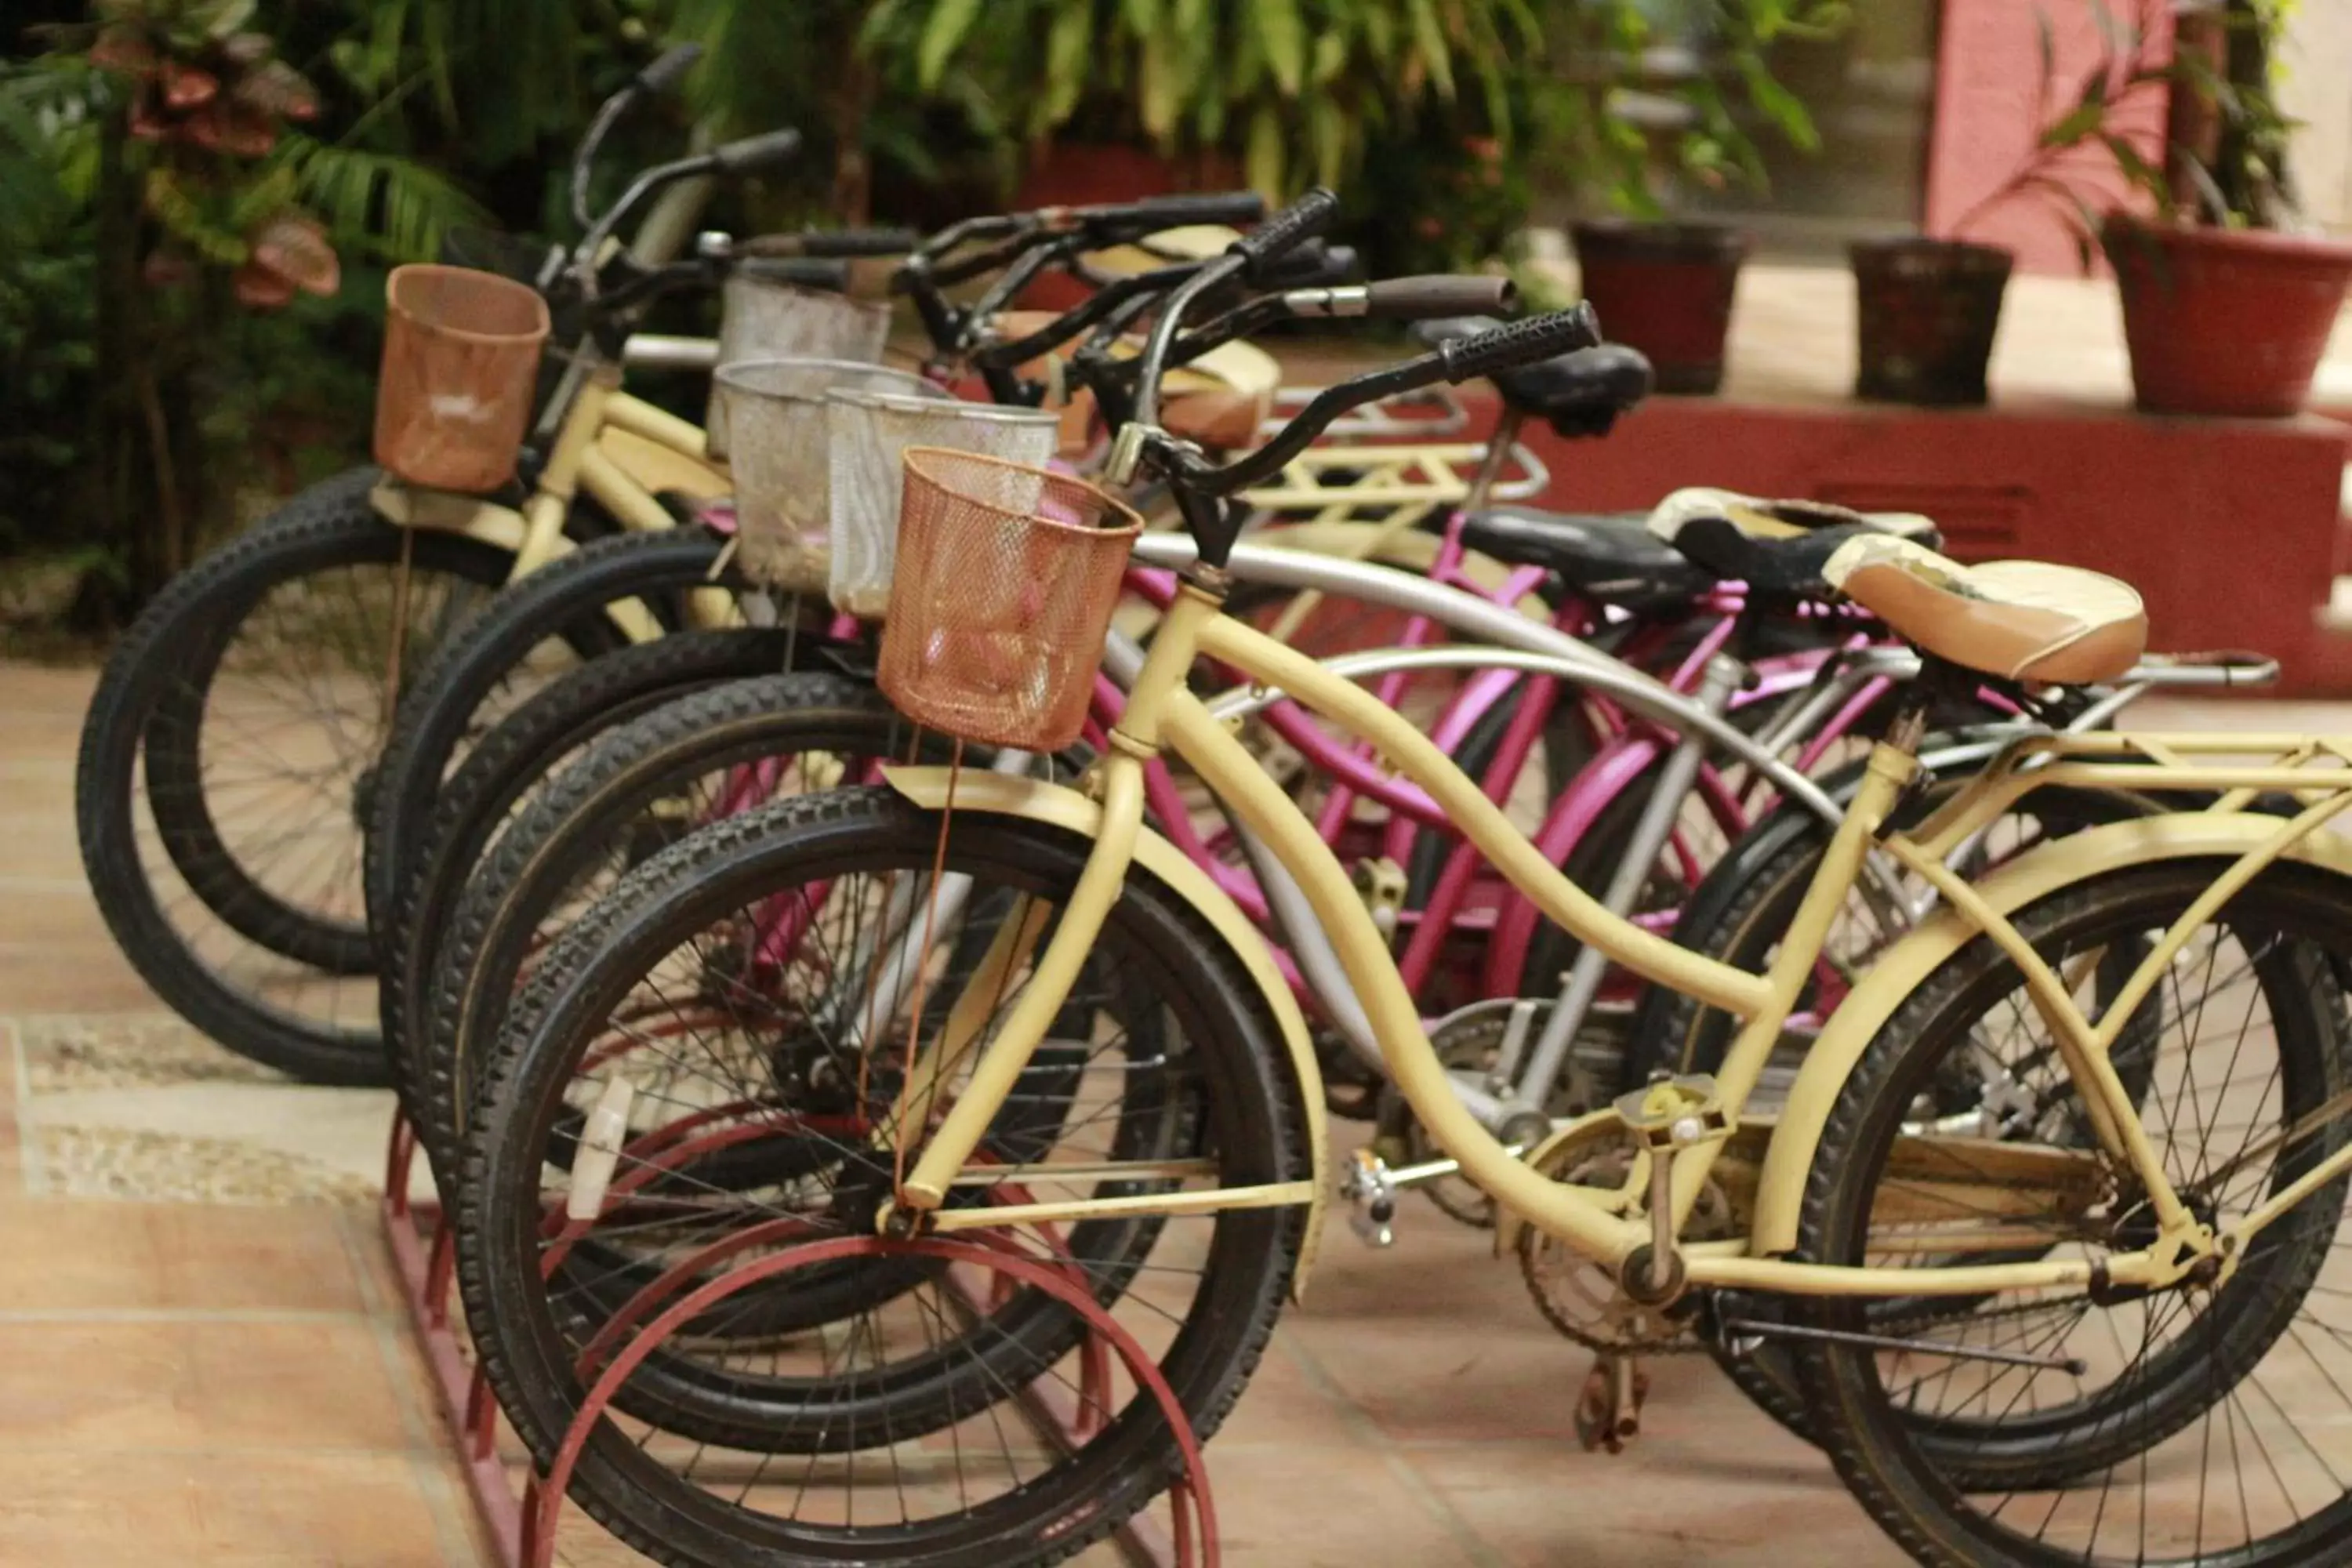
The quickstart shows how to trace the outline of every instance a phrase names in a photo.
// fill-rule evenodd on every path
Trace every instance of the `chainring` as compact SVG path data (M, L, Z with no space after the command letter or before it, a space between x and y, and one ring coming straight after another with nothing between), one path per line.
M1600 1352L1621 1356L1696 1352L1706 1348L1692 1315L1644 1305L1622 1292L1608 1270L1529 1224L1519 1231L1517 1248L1522 1277L1538 1309L1555 1330L1569 1340ZM1621 1185L1632 1172L1638 1147L1622 1125L1601 1122L1551 1148L1535 1165L1538 1173L1556 1182L1604 1187ZM1685 1231L1686 1240L1712 1239L1731 1233L1734 1215L1727 1197L1710 1181Z

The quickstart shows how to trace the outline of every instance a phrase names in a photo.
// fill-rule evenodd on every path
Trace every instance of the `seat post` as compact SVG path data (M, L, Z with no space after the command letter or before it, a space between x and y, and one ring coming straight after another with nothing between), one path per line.
M1475 512L1486 509L1490 490L1499 479L1524 419L1523 413L1505 402L1502 415L1490 437L1487 449L1458 509L1464 512Z
M1884 739L1885 743L1915 759L1929 728L1937 700L1948 689L1971 693L1987 680L1984 676L1922 652L1919 673L1901 687L1896 707Z

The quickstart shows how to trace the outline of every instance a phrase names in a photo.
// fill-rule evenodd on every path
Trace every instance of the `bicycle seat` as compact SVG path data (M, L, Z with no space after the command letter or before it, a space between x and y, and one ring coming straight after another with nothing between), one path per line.
M1623 344L1604 344L1500 373L1489 378L1507 405L1523 415L1548 420L1558 433L1570 437L1605 435L1618 416L1639 405L1651 390L1654 377L1650 363L1639 351ZM1454 317L1421 321L1412 329L1413 338L1431 348L1506 324L1492 317Z
M2115 679L2132 668L2144 652L2148 626L2139 593L2120 580L2089 570L2025 559L1966 566L1916 542L1883 534L1853 536L1833 553L1823 570L1827 582L1927 655L1981 672L2029 683L2086 685Z
M1765 500L1716 489L1688 488L1669 494L1649 515L1647 531L1718 579L1742 582L1761 595L1820 598L1827 590L1822 570L1832 553L1851 538L1872 534L1909 539L1932 548L1942 541L1930 519L1913 513L1865 513L1823 502L1800 500Z
M1712 579L1647 532L1639 515L1573 515L1507 506L1468 515L1464 521L1463 541L1467 547L1504 562L1545 568L1587 596L1636 612L1680 607L1712 586Z

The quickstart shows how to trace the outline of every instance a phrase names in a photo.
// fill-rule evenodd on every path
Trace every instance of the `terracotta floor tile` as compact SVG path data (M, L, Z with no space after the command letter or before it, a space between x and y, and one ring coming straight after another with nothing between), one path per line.
M411 1445L371 1323L359 1318L270 1321L0 1321L0 1363L12 1369L0 1382L0 1448L271 1448L405 1451Z
M51 755L46 747L40 752L0 758L0 809L11 814L38 814L53 823L70 824L73 820L76 772L71 757Z
M100 674L96 666L46 666L14 663L0 667L0 702L10 713L33 712L70 717L78 724L88 707Z
M0 1274L0 1311L63 1310L80 1309L274 1309L356 1312L362 1302L336 1215L324 1206L253 1207L26 1200L0 1203L0 1256L13 1260Z
M1393 1439L1489 1439L1536 1434L1573 1439L1573 1405L1591 1357L1549 1328L1528 1300L1515 1266L1493 1258L1489 1236L1470 1231L1415 1205L1393 1250L1366 1252L1343 1232L1334 1234L1305 1305L1285 1322L1293 1350Z
M1642 1436L1622 1455L1585 1454L1573 1441L1447 1445L1408 1448L1404 1457L1433 1489L1507 1563L1528 1568L1775 1568L1800 1563L1835 1563L1840 1568L1897 1568L1906 1559L1847 1496L1823 1460L1751 1412L1728 1407L1738 1397L1725 1385L1720 1399L1693 1398L1678 1408L1652 1402Z
M0 881L0 946L111 945L112 940L86 882L59 879L14 879Z
M1285 1451L1252 1450L1247 1463L1217 1466L1212 1450L1212 1485L1226 1563L1236 1568L1368 1568L1371 1564L1444 1568L1476 1563L1469 1540L1434 1505L1433 1497L1399 1461L1379 1455L1339 1455L1311 1447Z
M1333 1453L1360 1447L1375 1437L1363 1415L1353 1408L1299 1349L1294 1329L1287 1323L1277 1332L1243 1396L1213 1442L1212 1459L1265 1447L1289 1448L1312 1446Z
M445 1542L408 1458L390 1455L246 1452L110 1454L36 1451L9 1458L7 1505L0 1508L0 1563L42 1568L143 1568L166 1563L236 1568L449 1568L453 1542Z
M0 942L0 1014L17 1015L64 1013L90 1014L154 1011L162 1004L112 943L101 934L89 940L42 945ZM0 842L5 842L6 827L0 824Z

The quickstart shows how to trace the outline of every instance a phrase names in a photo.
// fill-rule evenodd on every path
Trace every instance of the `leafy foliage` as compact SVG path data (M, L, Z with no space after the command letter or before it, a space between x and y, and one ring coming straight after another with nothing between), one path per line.
M2101 56L2069 93L2054 81L2053 31L2046 13L2039 18L2042 68L2037 98L2045 117L2033 148L2009 178L1955 222L1958 233L1999 205L2021 197L2054 204L2067 222L2085 270L2095 254L2108 216L2091 205L2088 174L2113 169L2168 222L2262 227L2284 226L2295 219L2285 155L2294 122L2282 111L2274 95L2276 59L2293 0L2230 0L2219 12L2182 14L2174 28L2171 0L2085 0L2095 8L2104 46ZM2203 145L2170 142L2155 159L2116 128L2119 114L2170 92L2204 108L2212 133Z

